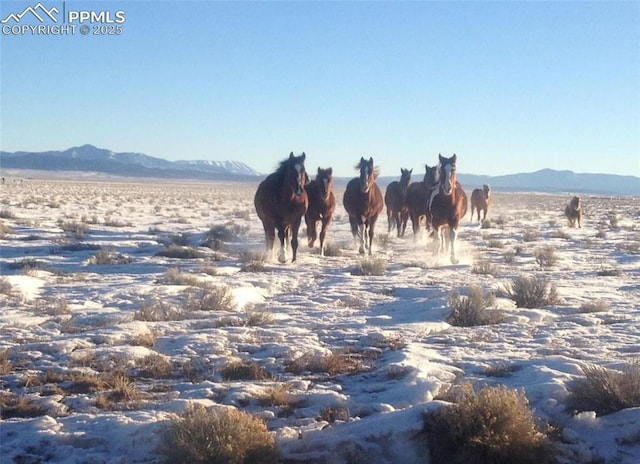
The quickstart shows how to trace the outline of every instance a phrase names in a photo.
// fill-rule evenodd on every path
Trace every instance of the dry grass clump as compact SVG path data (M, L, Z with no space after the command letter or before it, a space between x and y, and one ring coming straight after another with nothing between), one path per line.
M82 239L84 235L89 229L87 224L73 220L74 221L69 221L59 220L58 225L66 235L73 237L77 239Z
M224 243L230 241L237 239L239 235L247 232L247 228L239 225L231 223L232 224L221 224L212 226L206 234L203 243L200 245L219 251Z
M139 361L137 366L140 370L140 375L149 378L168 378L172 377L174 367L170 360L160 354L154 353L146 356Z
M137 403L148 396L134 388L136 383L127 376L119 371L114 373L101 376L104 383L105 391L96 397L95 406L101 409L116 409L120 403L124 403L128 405L132 403Z
M608 301L603 299L597 299L592 301L586 302L581 305L578 312L585 313L606 312L610 310L610 306Z
M11 361L9 357L9 353L7 349L2 349L4 350L0 350L0 375L6 375L10 373L11 373L12 369L13 369Z
M607 268L603 267L596 273L598 276L605 277L617 277L622 275L623 273L620 269L614 268Z
M16 219L17 217L10 209L6 208L2 208L1 210L0 208L0 218L5 219Z
M89 259L88 263L92 265L117 265L128 264L134 260L130 257L114 251L113 250L101 249L94 256Z
M498 266L485 259L474 262L471 270L472 274L497 276L499 272Z
M197 249L191 246L183 246L171 244L156 252L155 256L171 258L178 259L197 259L205 257L203 253Z
M0 239L4 239L8 235L15 234L15 230L11 227L3 222L0 222Z
M556 287L547 280L536 276L528 278L523 276L520 276L513 279L511 283L505 286L505 290L508 297L514 301L517 307L522 308L540 308L559 303L559 299Z
M338 246L331 243L326 243L325 246L324 251L324 255L330 257L340 257L344 254L343 253L342 249Z
M558 259L555 250L552 246L547 245L534 251L534 256L537 264L546 269L552 267L556 264Z
M504 314L498 310L489 310L489 308L495 304L496 299L494 293L485 293L481 287L477 286L470 286L467 291L468 295L462 296L458 291L454 291L449 297L448 302L451 312L446 320L450 325L465 327L495 324L504 321Z
M273 377L265 368L252 361L247 361L235 360L228 363L220 369L220 373L223 379L227 381L244 380L251 380L260 381L272 379Z
M247 413L234 409L218 409L210 410L201 405L190 404L182 414L169 422L161 431L162 439L158 450L168 464L274 464L282 462L273 436L268 431L263 421Z
M569 393L567 400L567 407L576 411L595 411L597 415L605 415L629 408L640 406L640 361L634 361L625 366L622 370L614 370L594 365L588 365L582 366L582 371L585 377L574 381L567 385Z
M222 285L209 285L198 288L186 290L187 300L185 305L186 311L234 311L237 307L232 291L228 286Z
M18 395L3 391L0 394L0 418L4 420L12 418L31 418L45 415L47 411L40 405L33 401L33 399L23 395Z
M181 271L177 268L172 267L167 270L161 282L168 285L192 286L196 287L202 285L202 281L195 276Z
M160 300L157 301L143 302L138 310L134 315L134 319L136 320L152 322L169 321L182 320L184 317L183 311L171 304Z
M262 272L266 270L265 259L265 255L261 253L252 252L243 252L240 256L240 258L243 262L241 269L242 272Z
M245 325L252 327L259 327L271 324L275 321L275 317L273 313L269 311L263 310L259 311L252 308L246 309L246 314Z
M476 393L470 384L466 384L461 387L456 403L425 414L423 434L428 443L432 462L458 464L502 464L507 463L530 464L549 464L555 462L553 448L548 438L538 427L534 416L523 393L508 389L504 386L494 387L486 387Z
M540 240L542 238L542 234L537 230L533 229L527 229L523 231L522 236L522 240L525 242L531 242Z
M381 258L363 258L360 262L356 268L351 272L352 275L369 276L380 276L385 274L387 266L387 264L385 260Z
M347 375L363 371L367 368L362 361L361 357L353 353L337 351L339 352L333 352L327 355L316 355L309 353L301 356L285 364L285 368L287 371L297 375L307 372L316 373L326 373L331 376L342 375Z
M270 388L258 398L258 403L264 407L279 407L294 408L300 406L300 401L292 397L291 392L291 387L285 384L281 384L276 387Z
M326 406L321 410L319 419L326 422L333 423L337 421L348 421L350 417L350 410L346 407L336 407Z

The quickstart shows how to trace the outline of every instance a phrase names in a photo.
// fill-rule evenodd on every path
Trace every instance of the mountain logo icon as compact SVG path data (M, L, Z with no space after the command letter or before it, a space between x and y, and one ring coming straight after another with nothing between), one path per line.
M46 22L46 16L52 20L57 23L59 21L55 15L59 13L59 10L55 7L50 8L52 9L47 9L43 4L39 2L34 6L29 6L20 13L13 13L9 14L6 18L0 21L0 23L5 24L11 21L18 23L29 13L42 23Z

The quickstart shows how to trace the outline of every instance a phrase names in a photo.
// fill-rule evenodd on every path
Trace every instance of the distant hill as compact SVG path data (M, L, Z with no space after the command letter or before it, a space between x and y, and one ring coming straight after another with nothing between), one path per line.
M92 172L131 177L149 177L179 179L239 180L253 178L260 174L243 163L232 161L177 161L173 162L139 153L115 153L107 149L98 148L92 145L84 145L61 151L35 152L0 152L0 167L4 169L15 169L57 171L69 171Z
M234 161L170 161L138 153L117 153L90 145L84 145L61 151L35 152L8 152L0 151L0 169L36 170L68 172L99 173L117 176L149 178L244 181L256 181L265 176L245 164ZM531 173L523 173L498 176L487 176L459 173L458 180L468 192L487 183L496 191L528 191L586 193L614 195L627 195L640 196L640 178L635 176L624 176L604 174L582 174L569 171L558 171L550 169L544 169ZM383 188L397 177L386 176L379 179L379 183ZM349 178L338 178L335 182L339 185L345 185ZM413 181L422 180L423 173L414 173Z

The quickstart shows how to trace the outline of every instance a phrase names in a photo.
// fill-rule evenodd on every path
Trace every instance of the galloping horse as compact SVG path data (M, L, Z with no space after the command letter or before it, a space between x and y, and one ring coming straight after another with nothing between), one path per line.
M277 230L281 246L278 258L283 264L287 259L287 243L290 239L292 250L292 262L295 262L297 253L299 226L308 206L308 198L305 188L308 178L304 164L306 153L296 157L292 151L288 159L281 162L275 172L271 174L259 185L254 198L254 203L258 216L262 222L266 238L267 259L272 260L275 237L275 230Z
M415 239L419 231L421 218L426 218L426 224L429 228L431 220L430 213L427 209L428 200L431 196L432 192L438 187L439 181L439 165L431 167L425 164L425 174L423 181L411 183L407 189L406 203L409 215L411 219L414 237Z
M373 239L375 226L378 216L382 210L384 205L382 195L379 188L375 182L378 172L374 165L372 157L367 161L362 157L356 168L360 170L360 176L352 179L348 183L343 198L343 205L348 214L353 237L360 239L359 253L364 254L366 249L370 255L372 252L371 247Z
M400 181L393 181L387 187L385 193L384 200L387 210L388 228L389 233L395 225L398 237L404 236L409 214L406 204L407 190L411 181L412 169L408 170L401 168L401 176Z
M452 264L456 264L460 261L456 258L455 245L459 224L461 220L467 212L467 197L462 187L456 180L456 165L457 157L455 154L448 159L439 154L440 176L440 180L438 192L432 197L429 207L431 215L431 224L435 232L435 240L438 240L438 254L446 249L447 241L450 246L451 260ZM448 240L444 237L444 233L447 228L449 233Z
M333 192L333 188L332 168L325 169L318 168L317 175L306 187L308 198L308 208L305 214L305 220L307 227L308 246L313 248L317 235L317 231L316 226L318 221L321 221L320 243L320 254L324 257L324 251L325 239L332 217L336 204L335 198Z
M471 196L471 221L473 221L474 207L477 212L477 219L480 223L480 214L482 210L484 212L483 216L482 221L485 221L491 199L490 196L491 190L490 185L484 184L482 189L478 188L474 189Z
M571 227L575 227L577 221L577 223L579 228L581 228L582 204L580 196L574 196L569 204L565 209L565 215L567 218Z

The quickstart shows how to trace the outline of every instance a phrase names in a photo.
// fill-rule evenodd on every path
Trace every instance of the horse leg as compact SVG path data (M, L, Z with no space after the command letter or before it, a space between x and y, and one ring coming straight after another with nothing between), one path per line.
M324 256L324 252L325 240L328 229L331 222L331 217L324 216L322 219L322 225L320 235L320 252L321 256Z
M316 219L311 217L310 215L305 215L305 220L307 229L307 233L308 243L309 248L313 248L317 237L316 224Z
M291 238L292 258L292 262L296 262L298 245L298 235L302 217L299 217L294 223L291 229ZM314 228L315 230L315 223Z
M473 223L474 213L474 206L472 202L471 209L470 222ZM479 215L479 212L478 213Z
M483 223L486 219L487 213L488 212L488 208L484 208L483 213Z
M367 227L366 222L361 222L358 226L358 230L359 250L359 254L365 254L366 247L366 243Z
M287 258L287 227L278 228L278 236L280 243L280 251L278 257L278 261L281 263L285 263Z
M395 214L393 210L387 206L388 231L389 234L393 228L394 223L395 219Z
M263 223L263 226L266 240L265 245L266 248L265 257L268 262L273 262L273 251L275 239L275 226L270 225Z
M451 255L451 260L452 264L457 264L460 262L459 261L456 256L455 246L456 242L457 234L457 228L450 226L449 229L449 242Z
M374 234L375 225L377 220L377 215L373 216L367 221L368 225L368 252L370 256L372 253L372 245Z

